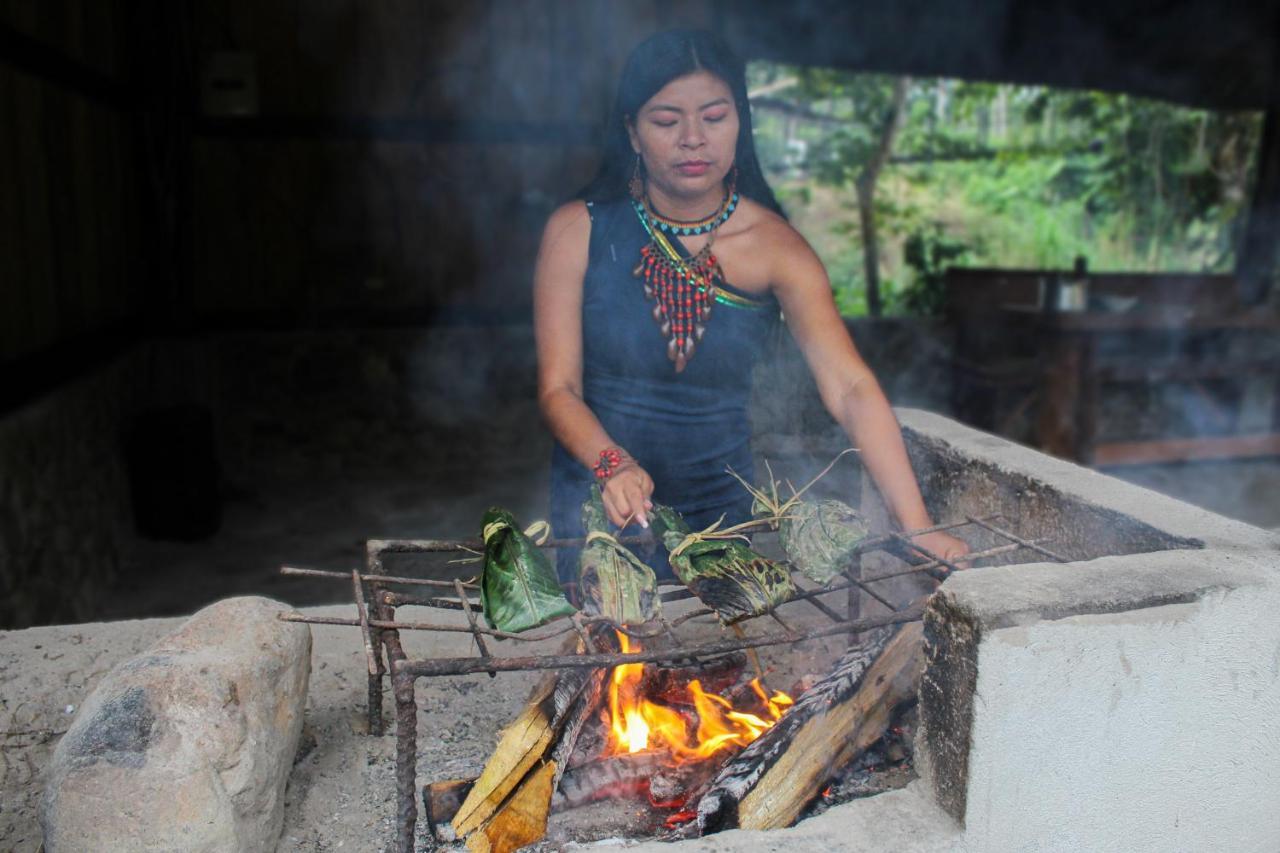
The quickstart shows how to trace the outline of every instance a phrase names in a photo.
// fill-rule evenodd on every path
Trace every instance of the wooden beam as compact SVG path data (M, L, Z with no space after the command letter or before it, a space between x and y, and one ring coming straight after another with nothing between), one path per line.
M1094 446L1092 464L1096 466L1106 466L1265 457L1280 455L1280 432L1255 435L1210 437L1105 443Z
M330 140L373 140L428 144L455 144L555 146L595 146L599 144L599 127L583 122L553 122L474 120L443 118L353 116L314 116L266 116L231 118L200 118L195 122L194 132L196 137L288 142L299 139Z

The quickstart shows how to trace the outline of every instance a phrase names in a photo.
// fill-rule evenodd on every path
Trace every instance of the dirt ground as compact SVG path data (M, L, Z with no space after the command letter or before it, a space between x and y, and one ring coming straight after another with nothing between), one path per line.
M394 834L394 725L381 737L367 736L365 660L357 629L343 626L313 626L313 658L303 734L287 791L280 853L386 850ZM178 625L181 619L155 619L36 628L0 633L0 728L5 734L0 763L0 850L36 853L42 844L37 814L44 769L82 699L113 665L144 650ZM497 732L515 716L538 677L535 673L503 673L492 679L485 675L419 680L419 739L418 782L477 776L496 741ZM789 685L803 670L824 672L838 653L838 641L827 638L789 648L790 657L766 652L761 659L778 684ZM407 633L404 642L410 657L470 655L469 636ZM553 817L551 849L570 849L583 830L578 819ZM435 846L420 819L418 849L465 849L460 845ZM352 616L353 605L306 609L320 615ZM697 628L694 637L709 638L723 630L712 622ZM393 721L394 706L389 693L384 699L384 715ZM523 647L533 652L550 652L552 641Z

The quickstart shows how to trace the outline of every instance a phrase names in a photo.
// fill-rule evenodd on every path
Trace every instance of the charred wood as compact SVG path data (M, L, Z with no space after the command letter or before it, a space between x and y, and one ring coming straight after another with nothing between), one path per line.
M897 630L879 632L845 654L830 674L803 695L781 721L724 766L698 804L698 831L704 834L734 827L761 829L791 825L806 804L816 796L830 776L882 737L897 706L916 696L921 665L921 627L913 624Z
M561 778L559 788L552 798L552 811L560 811L575 808L605 799L635 796L647 788L651 776L671 758L666 751L649 751L597 757L566 771Z
M440 840L453 840L451 829L446 837L444 832L473 786L476 780L472 778L447 780L430 783L423 788L423 799L424 815L433 836Z
M660 767L652 775L649 782L649 796L652 803L657 807L676 808L697 800L710 784L720 766L720 762L715 760L704 760L681 765Z

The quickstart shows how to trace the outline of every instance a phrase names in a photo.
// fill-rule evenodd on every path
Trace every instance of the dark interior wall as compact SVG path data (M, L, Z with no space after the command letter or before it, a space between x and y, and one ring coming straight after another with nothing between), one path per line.
M6 53L18 61L0 63L0 257L4 258L3 285L0 289L0 364L127 321L141 311L144 294L139 262L138 178L130 117L116 81L122 75L121 30L123 3L89 1L48 3L11 0L0 4L0 34Z
M264 313L298 323L330 311L349 317L352 310L422 320L444 306L464 306L491 315L528 316L530 274L541 228L551 209L587 180L598 162L595 144L621 63L633 43L665 25L710 26L713 3L601 3L594 0L489 0L459 4L437 2L266 4L244 0L197 2L192 28L200 63L225 50L250 54L257 65L258 116L198 121L193 156L192 263L191 301L196 314Z

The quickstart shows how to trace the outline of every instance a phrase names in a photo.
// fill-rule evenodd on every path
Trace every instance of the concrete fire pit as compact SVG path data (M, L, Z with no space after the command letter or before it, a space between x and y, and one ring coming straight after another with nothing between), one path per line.
M1276 849L1280 818L1280 537L920 412L899 411L932 514L941 521L1001 515L1003 527L1046 544L1073 562L986 566L954 575L943 584L926 613L929 662L922 691L916 755L920 777L903 789L845 804L785 831L726 833L677 845L682 850L830 849L916 851ZM311 686L302 747L287 790L281 850L380 850L393 838L393 738L364 734L364 656L357 629L335 626L315 629ZM34 851L39 840L32 806L42 783L41 770L72 707L113 663L131 655L174 624L153 621L46 628L0 634L0 698L11 713L9 729L35 733L8 743L4 783L0 846ZM536 677L530 673L450 677L420 688L418 780L474 776ZM417 649L434 655L469 654L467 635L458 635L457 645ZM351 616L351 605L312 611ZM879 512L873 491L864 497L867 511ZM631 849L670 850L672 845L645 844Z
M1163 850L1275 850L1280 842L1280 573L1280 537L921 412L898 411L934 516L943 519L999 513L1026 537L1052 536L1055 549L1077 562L983 567L954 575L942 585L925 615L928 663L920 699L921 728L916 753L921 778L904 789L849 803L790 830L766 834L733 832L685 844L689 850L836 849L855 851Z

